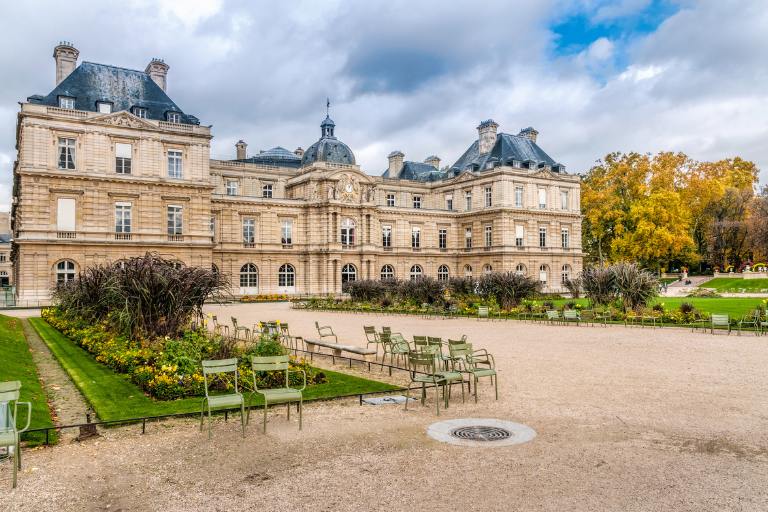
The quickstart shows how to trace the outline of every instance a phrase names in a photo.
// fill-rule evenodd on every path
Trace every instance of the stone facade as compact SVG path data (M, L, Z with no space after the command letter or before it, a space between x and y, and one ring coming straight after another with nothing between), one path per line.
M213 266L231 278L234 294L338 294L345 279L478 276L491 271L518 271L539 277L550 291L560 290L563 274L577 274L582 267L579 177L567 174L534 144L526 146L544 155L528 162L505 156L504 144L522 144L525 135L495 134L497 124L489 120L478 126L481 147L468 156L478 141L460 158L461 167L438 169L440 159L430 156L425 163L407 162L399 151L382 176L370 176L356 164L351 150L335 138L333 120L323 120L321 139L307 150L292 153L279 148L247 158L245 143L238 142L237 160L210 159L210 130L186 114L169 122L126 106L124 110L107 112L73 103L53 106L49 97L35 96L21 106L17 131L18 158L14 168L14 270L19 302L47 300L51 287L87 266L153 251L191 265ZM78 90L66 76L56 90ZM115 106L125 101L108 98Z
M11 244L10 215L6 212L0 212L0 288L13 286L13 272L11 254Z

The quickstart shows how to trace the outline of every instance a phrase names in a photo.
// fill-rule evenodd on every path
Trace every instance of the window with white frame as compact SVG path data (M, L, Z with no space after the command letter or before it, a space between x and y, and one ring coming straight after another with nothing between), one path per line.
M437 276L437 280L440 282L447 282L449 279L449 267L446 265L441 265L438 267Z
M520 225L516 225L515 228L515 246L518 247L523 247L524 245L524 237L525 235L524 230L524 226Z
M394 269L392 265L387 264L382 266L380 274L380 279L383 281L388 280L392 280L395 278L395 274Z
M472 246L472 228L470 227L466 227L465 230L465 248L471 248Z
M168 235L174 236L183 235L183 210L182 206L174 205L167 205L167 231Z
M389 225L382 225L382 247L392 247L392 227Z
M262 186L262 197L265 198L272 198L273 196L273 185L271 184L266 184Z
M472 207L472 195L471 191L466 191L465 193L466 211L471 211Z
M258 288L259 274L257 266L253 263L247 263L241 267L239 275L240 287L243 288Z
M493 265L487 264L483 266L483 271L484 275L488 275L492 273L493 269L492 266Z
M395 194L387 194L386 197L386 206L390 207L394 207L396 204Z
M284 264L280 266L278 274L278 286L282 288L291 288L295 286L295 268L290 264Z
M438 241L439 249L446 249L447 247L447 228L439 228L438 233Z
M418 209L420 209L422 205L422 197L418 195L414 195L412 199L413 208Z
M99 113L107 114L112 113L112 107L113 107L112 103L108 102L98 102L97 104L97 108Z
M226 186L225 188L227 196L237 196L239 192L239 184L238 180L232 179L227 179L226 182Z
M56 266L56 280L57 284L64 284L75 279L75 264L70 260L63 260L58 262Z
M243 244L255 244L255 218L244 218L242 221L242 228Z
M115 172L118 174L131 174L132 160L132 144L126 143L115 143Z
M539 247L546 247L547 235L547 231L546 227L540 227L539 230Z
M570 265L566 264L565 263L562 267L561 272L561 284L565 285L569 280L570 279L571 269Z
M544 285L546 285L548 280L548 267L546 264L542 264L539 269L539 281Z
M58 140L58 169L74 170L76 161L75 157L76 145L76 138L59 137Z
M290 219L283 219L281 227L281 243L284 245L292 245L292 233L293 221Z
M464 268L464 277L467 278L472 278L473 270L471 266L472 265L465 265Z
M490 187L485 187L484 191L485 207L491 207L492 205L492 187L488 186Z
M516 186L515 189L515 207L523 207L523 202L524 190L522 186Z
M342 222L341 227L341 244L345 246L350 246L354 245L355 241L355 234L356 224L354 220L349 218L345 218Z
M73 198L57 198L57 230L60 232L74 232L76 229L76 200Z
M341 274L341 278L342 284L348 282L352 282L356 281L357 275L357 270L354 264L345 264L342 268Z
M420 248L420 242L421 238L420 236L421 232L421 228L417 226L413 226L412 229L412 248Z
M569 209L569 191L567 190L562 190L560 191L561 201L561 209L565 210Z
M181 121L181 114L177 112L168 112L166 116L169 123L180 123Z
M547 207L547 192L545 188L539 188L538 191L538 196L539 208L543 209Z
M493 242L492 227L491 225L487 225L484 229L485 243L485 247L491 247Z
M521 263L517 263L515 270L515 273L518 275L525 276L527 273L527 269L525 265Z
M131 233L132 215L132 205L128 202L119 202L115 204L115 233Z
M65 109L75 109L75 98L71 97L61 96L59 98L59 107Z
M133 107L132 112L135 116L141 118L145 119L148 118L148 109L141 107Z
M410 270L409 277L411 281L414 281L421 278L423 275L423 270L421 266L419 265L413 265Z
M446 203L446 210L451 211L453 210L453 196L451 193L450 195L446 195L445 199Z
M168 150L168 177L175 179L183 179L183 164L182 159L183 155L181 150Z
M562 248L569 248L569 229L567 228L561 228L561 242Z

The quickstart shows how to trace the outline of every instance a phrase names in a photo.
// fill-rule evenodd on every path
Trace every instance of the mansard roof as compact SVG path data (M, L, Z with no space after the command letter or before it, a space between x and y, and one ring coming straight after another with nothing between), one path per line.
M445 178L445 172L440 170L429 164L420 162L408 161L404 161L402 169L396 176L390 176L389 169L382 174L382 178L405 179L419 181L436 181Z
M274 148L260 152L256 155L247 158L239 161L249 163L264 164L285 167L299 168L301 165L301 158L292 152L282 147L279 146Z
M36 95L28 98L28 102L58 107L60 97L75 97L75 110L98 112L97 102L108 102L113 104L112 112L129 111L134 107L141 107L147 110L147 118L164 121L168 112L180 112L182 124L200 124L196 117L185 114L153 80L146 72L90 62L83 62L52 91L46 96Z
M530 161L540 164L553 166L557 163L534 142L526 137L504 133L498 133L492 150L484 154L479 154L479 143L477 139L450 168L454 173L466 170L485 170L488 162L498 162L502 165L509 165L512 161L525 162Z

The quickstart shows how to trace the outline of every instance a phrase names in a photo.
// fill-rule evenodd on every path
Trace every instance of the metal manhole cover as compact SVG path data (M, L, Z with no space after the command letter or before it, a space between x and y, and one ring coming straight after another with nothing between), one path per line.
M493 419L486 419L468 418L466 419L455 419L434 423L428 427L427 434L435 440L461 446L474 446L497 447L524 443L532 440L536 436L536 432L528 426L508 421Z

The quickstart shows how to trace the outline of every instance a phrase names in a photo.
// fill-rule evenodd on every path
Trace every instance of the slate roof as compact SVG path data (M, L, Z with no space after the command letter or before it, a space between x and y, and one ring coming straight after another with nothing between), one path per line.
M397 176L390 176L389 170L385 171L381 176L385 178L404 179L419 181L436 181L445 178L445 171L441 171L430 164L420 162L406 161L403 164L403 168Z
M321 138L307 149L304 154L301 161L301 166L317 161L355 165L355 158L353 152L348 146L339 140L333 135L333 131L335 124L327 115L321 125Z
M0 233L0 243L10 243L12 240L12 235L10 234Z
M525 137L503 133L499 133L491 151L483 155L479 155L479 143L477 139L450 168L455 174L465 170L484 170L488 161L496 161L506 165L510 164L513 160L521 162L532 161L538 164L554 166L556 162L539 147L536 143Z
M181 123L192 124L200 124L194 116L185 114L151 78L147 73L141 71L88 62L83 62L52 91L46 96L36 95L28 98L28 102L58 107L59 103L59 96L75 97L75 109L84 111L97 112L97 101L113 102L112 112L129 111L135 106L146 108L148 112L148 119L166 120L166 112L177 112L181 114Z
M252 156L240 161L248 163L253 163L273 165L277 166L298 168L301 164L301 158L292 152L280 146L264 151L259 152L257 155Z

